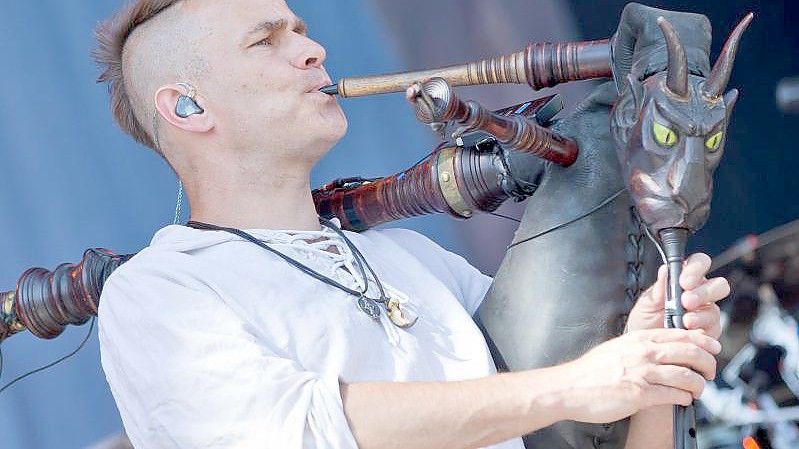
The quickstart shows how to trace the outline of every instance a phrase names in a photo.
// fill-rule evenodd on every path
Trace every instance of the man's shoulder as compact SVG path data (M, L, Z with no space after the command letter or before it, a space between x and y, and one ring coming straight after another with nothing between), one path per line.
M428 237L414 230L399 228L387 228L367 231L361 234L373 244L381 249L403 251L417 259L424 265L431 268L461 271L465 269L474 269L462 256L443 247Z
M200 316L220 316L227 313L224 309L224 302L207 278L207 274L194 259L192 255L160 248L147 247L116 269L105 281L100 297L98 312L100 330L105 334L127 331L132 326L141 326L153 329L164 329L193 322L202 323Z
M179 271L183 265L187 262L189 256L183 253L176 251L171 251L156 247L149 246L144 248L134 255L110 274L104 285L112 285L122 278L143 277L157 276L169 272Z
M169 295L176 297L185 296L188 291L205 294L211 293L203 279L203 274L193 254L173 247L151 243L113 271L104 282L100 298L99 314L112 309L125 309L134 302L138 304L159 304L162 297Z
M378 243L387 243L396 245L406 249L420 248L428 250L447 251L425 235L413 230L404 228L382 228L380 229L371 229L364 232L361 235L373 242Z
M198 257L205 249L230 241L232 237L224 233L212 233L197 230L178 225L169 225L158 230L154 235L149 245L138 252L130 259L115 270L107 279L106 284L113 284L123 279L162 277L190 277L196 275L198 270L197 263Z

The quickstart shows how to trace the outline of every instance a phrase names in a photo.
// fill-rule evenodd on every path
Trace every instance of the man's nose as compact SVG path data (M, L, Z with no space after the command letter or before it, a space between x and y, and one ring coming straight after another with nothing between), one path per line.
M299 36L297 43L297 53L294 59L294 65L300 69L317 68L322 66L326 59L326 50L321 44L306 36Z

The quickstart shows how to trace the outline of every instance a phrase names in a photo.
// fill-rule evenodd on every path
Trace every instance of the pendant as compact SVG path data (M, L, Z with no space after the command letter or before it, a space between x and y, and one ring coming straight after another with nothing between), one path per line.
M388 316L392 323L398 327L405 329L409 328L417 322L418 317L414 317L411 321L404 314L401 308L400 302L392 296L389 296L387 304Z
M372 301L361 295L358 299L358 305L361 310L370 317L375 320L379 319L381 314L379 306Z

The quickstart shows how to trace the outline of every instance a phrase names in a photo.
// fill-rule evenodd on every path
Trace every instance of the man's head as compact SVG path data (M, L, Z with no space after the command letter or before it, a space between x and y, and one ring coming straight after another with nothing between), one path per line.
M99 80L108 82L113 112L121 127L139 142L160 152L180 171L180 167L193 167L197 158L216 159L227 157L242 160L292 161L312 165L345 133L346 121L334 98L318 92L318 88L330 82L322 65L325 59L325 49L305 35L305 25L282 0L137 0L98 28L97 60L105 69ZM205 112L184 118L174 113L179 97L188 93L182 82L196 88L196 100Z

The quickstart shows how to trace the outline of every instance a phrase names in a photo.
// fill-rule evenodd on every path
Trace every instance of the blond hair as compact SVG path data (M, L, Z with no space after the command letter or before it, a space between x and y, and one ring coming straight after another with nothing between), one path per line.
M107 83L111 109L113 116L121 128L138 142L161 153L152 135L136 116L131 93L126 82L125 71L123 67L123 54L127 40L138 27L183 0L135 0L98 26L95 31L97 46L93 53L94 59L100 67L102 72L96 81Z

